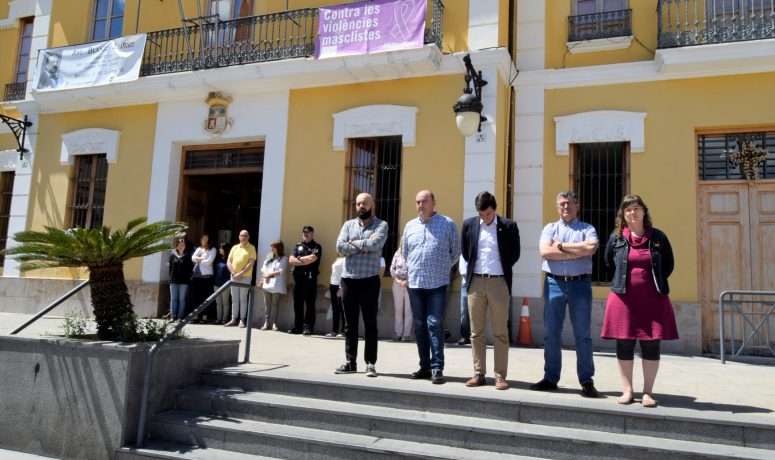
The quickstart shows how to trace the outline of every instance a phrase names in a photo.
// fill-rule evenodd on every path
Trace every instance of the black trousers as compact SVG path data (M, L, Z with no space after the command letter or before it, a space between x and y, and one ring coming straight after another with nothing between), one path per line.
M207 297L213 294L214 290L214 277L211 276L207 277L193 277L190 285L192 302L193 303L192 308L196 308L207 299ZM200 316L207 316L209 320L214 320L216 311L215 306L215 301L214 301L204 309Z
M293 291L294 299L294 310L295 316L294 329L301 331L305 329L313 330L316 317L315 303L317 290L317 275L301 273L302 274L294 274L294 287ZM304 308L306 303L306 309Z
M345 318L345 350L346 358L349 363L357 364L359 319L360 313L363 315L365 344L364 357L366 364L376 364L377 359L378 329L377 325L378 299L380 287L380 277L376 276L360 279L342 278L341 282L342 296Z
M337 294L339 290L339 285L329 285L329 291L332 308L332 320L333 318L332 332L335 333L344 332L345 320L343 309L342 300Z

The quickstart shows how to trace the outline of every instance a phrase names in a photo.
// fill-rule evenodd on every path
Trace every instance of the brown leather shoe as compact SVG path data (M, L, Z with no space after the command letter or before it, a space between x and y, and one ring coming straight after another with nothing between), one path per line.
M497 377L496 379L495 388L498 390L505 390L509 389L509 385L505 379L501 377Z
M482 386L486 384L486 380L484 375L482 374L477 373L470 379L466 382L466 386L469 387L473 387Z

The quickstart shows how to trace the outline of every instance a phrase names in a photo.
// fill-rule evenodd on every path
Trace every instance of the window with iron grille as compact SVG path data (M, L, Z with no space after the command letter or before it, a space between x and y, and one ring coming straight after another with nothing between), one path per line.
M628 0L574 0L573 5L573 16L569 16L569 42L627 36L631 35L631 11L628 7Z
M226 148L202 150L191 150L186 152L184 168L186 172L191 172L197 170L222 170L241 169L239 170L254 169L259 170L263 168L265 151L263 145L257 145L253 146L236 148Z
M96 0L93 21L91 41L106 40L122 36L122 32L125 6L125 0Z
M12 170L8 172L0 172L0 251L5 250L7 242L11 203L13 191L13 186L15 174ZM4 266L4 256L0 253L0 267Z
M350 139L347 167L347 187L345 194L344 213L345 219L351 219L356 217L355 200L360 193L370 193L375 199L375 215L388 223L389 229L387 240L383 249L383 256L387 265L386 277L393 257L398 245L400 200L400 188L402 153L402 143L400 135L388 137Z
M75 157L75 165L73 169L73 175L70 180L70 200L68 206L70 228L76 227L95 228L102 226L107 177L108 166L105 154L96 154L94 155L80 155Z
M747 139L753 142L757 149L764 149L768 151L766 160L757 165L759 179L775 179L775 130L767 132L728 133L716 134L707 134L699 135L697 139L698 161L698 173L700 180L745 180L741 167L734 164L730 161L732 155L739 151L743 140Z
M579 194L580 206L579 219L594 226L600 241L600 247L593 257L593 266L592 281L598 283L610 282L604 260L604 247L615 226L615 219L619 205L628 188L627 144L619 142L608 142L606 143L588 143L575 145L573 165L574 183L575 192Z

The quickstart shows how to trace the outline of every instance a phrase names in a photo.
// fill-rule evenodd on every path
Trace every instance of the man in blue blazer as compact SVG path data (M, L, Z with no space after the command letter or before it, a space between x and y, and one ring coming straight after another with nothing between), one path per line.
M495 387L500 390L508 389L507 376L509 341L508 321L512 279L512 268L520 256L520 240L518 227L516 223L496 214L497 205L495 197L487 191L478 194L474 202L479 216L464 220L462 235L462 254L467 264L468 305L471 327L471 335L474 375L465 385L472 387L486 385L486 322L489 311L494 339L494 368L496 380Z

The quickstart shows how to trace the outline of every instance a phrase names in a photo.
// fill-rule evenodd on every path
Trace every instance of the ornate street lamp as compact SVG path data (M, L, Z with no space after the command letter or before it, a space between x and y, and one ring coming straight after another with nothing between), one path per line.
M32 126L32 122L28 121L27 115L25 115L23 120L16 119L2 114L0 114L0 121L4 122L11 130L17 141L19 147L17 150L20 155L20 160L23 160L23 154L29 150L24 147L27 127Z
M465 137L481 131L481 122L488 119L480 114L483 109L483 105L481 101L481 91L483 86L487 85L487 81L483 80L481 71L477 72L471 63L470 54L468 54L463 57L467 72L465 76L466 87L464 89L464 93L453 106L453 109L456 114L456 121L458 129ZM473 82L473 91L470 83Z

